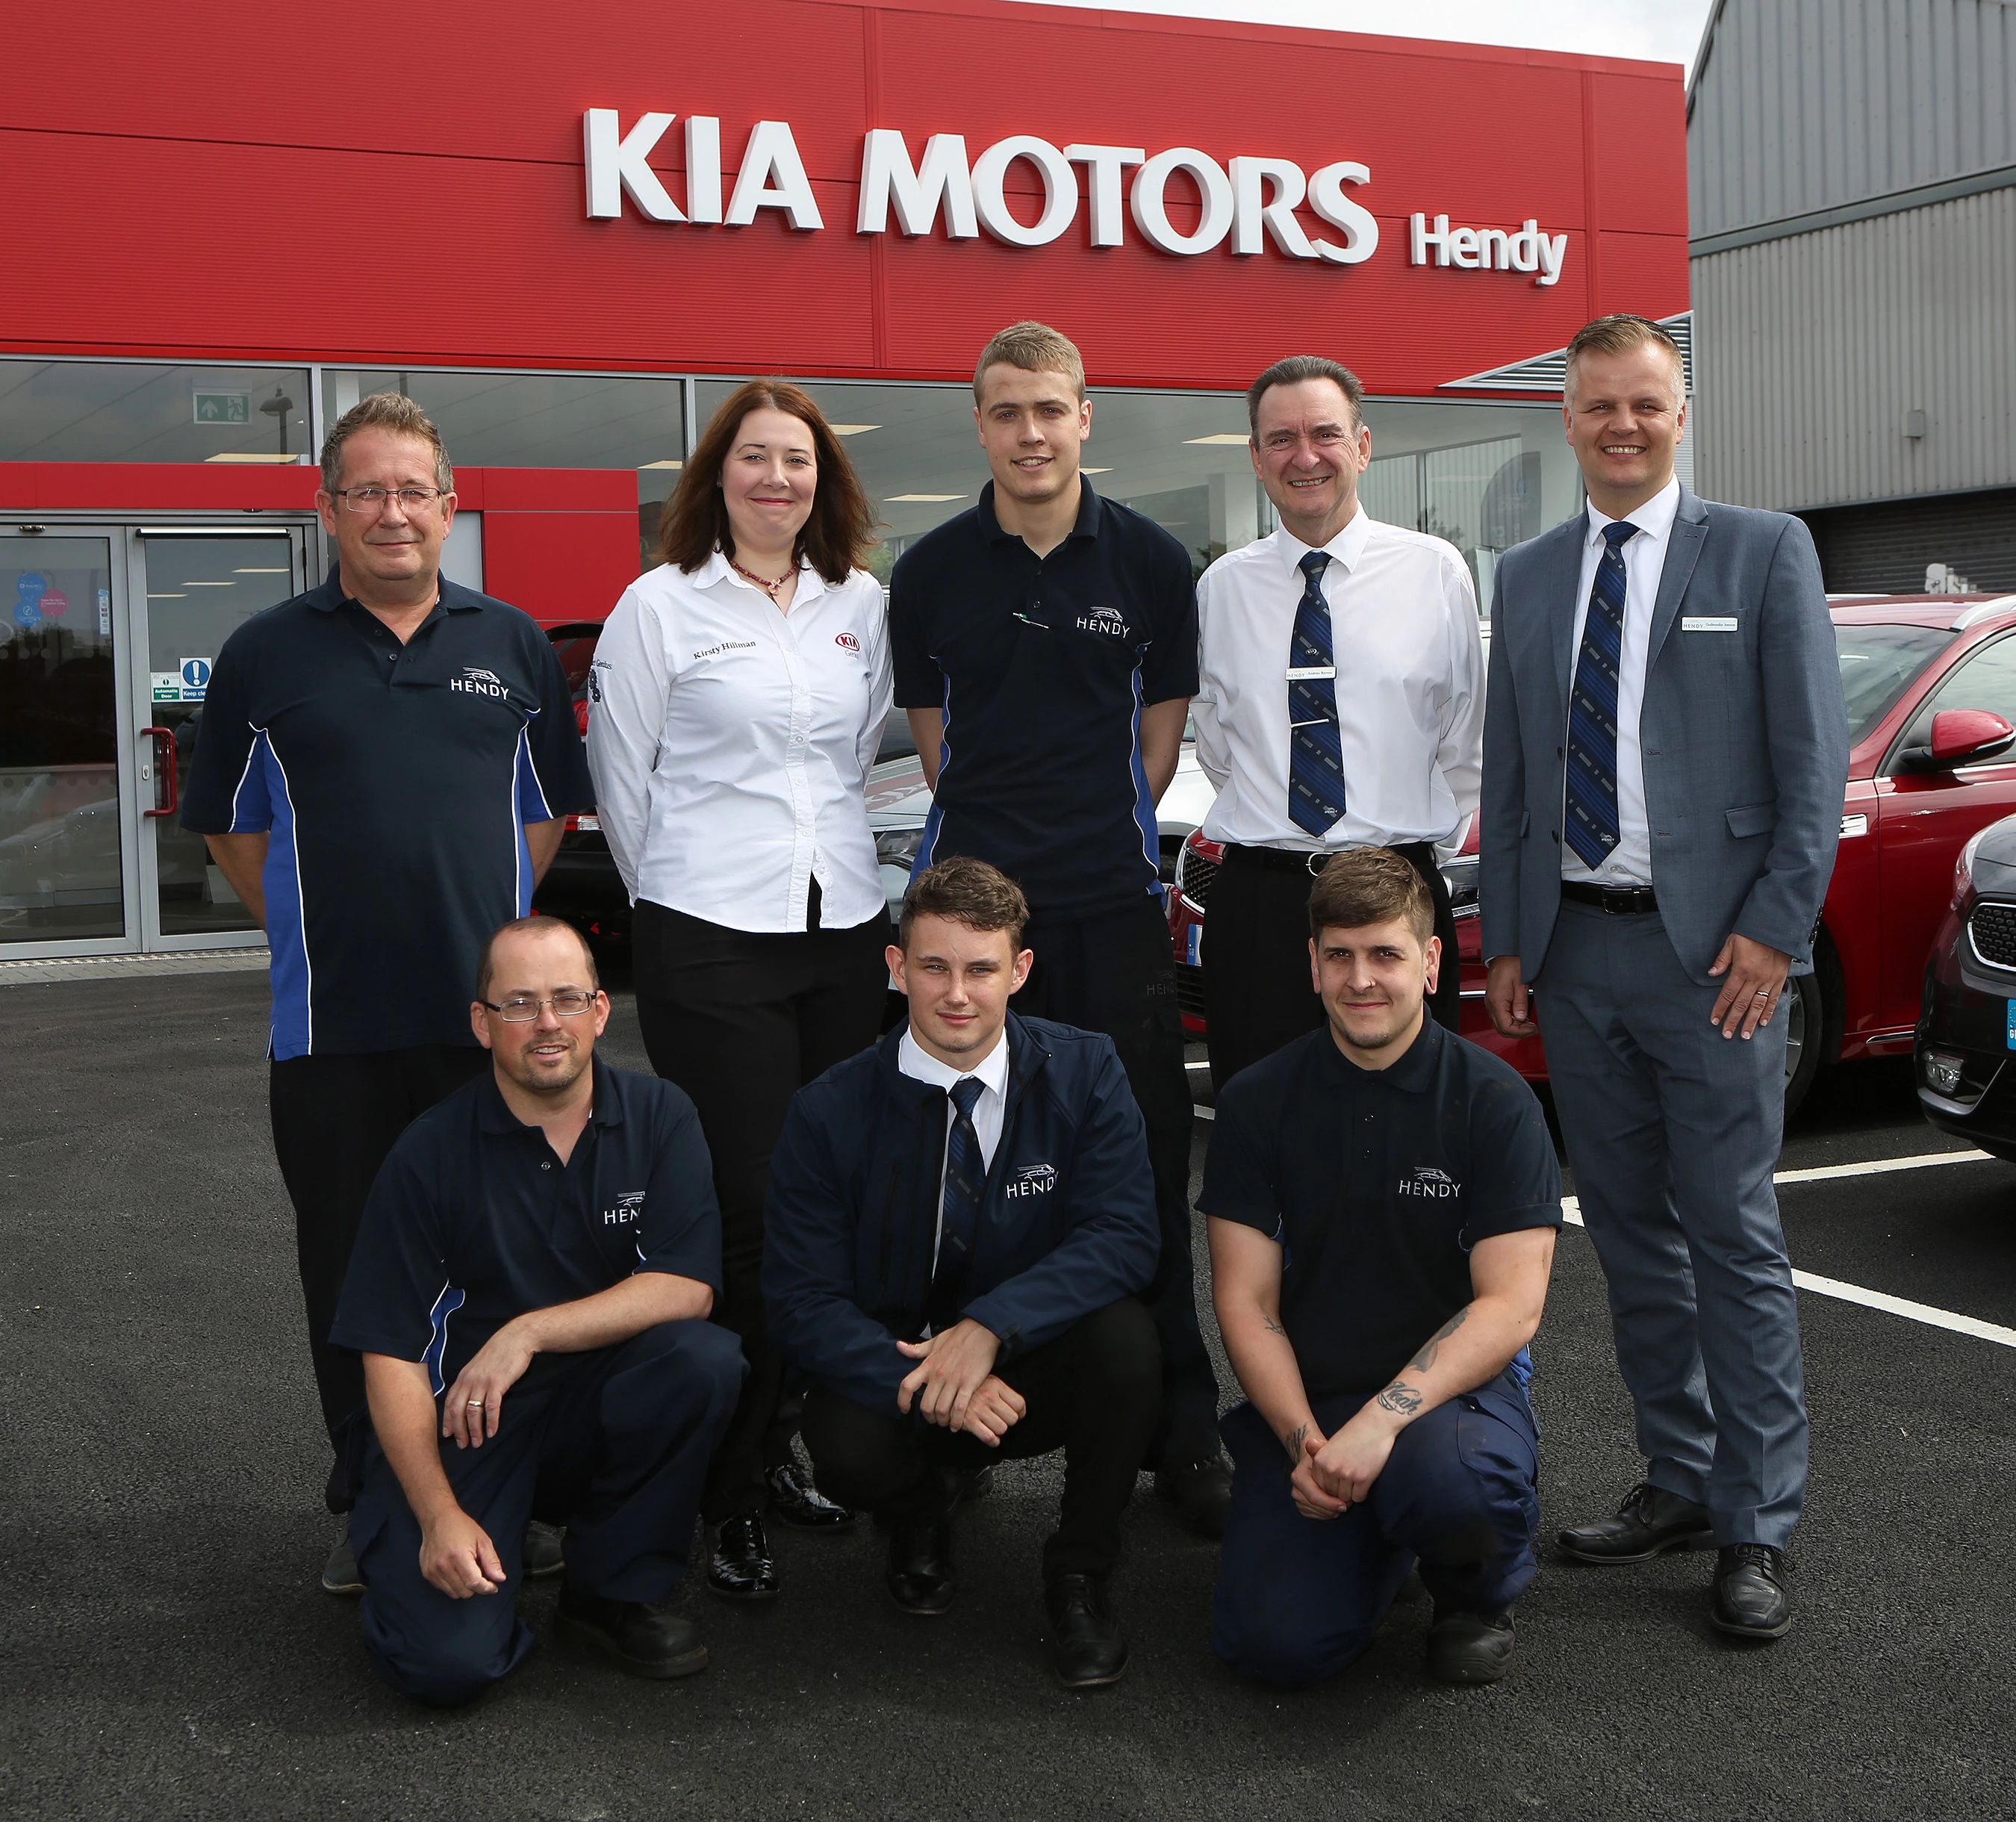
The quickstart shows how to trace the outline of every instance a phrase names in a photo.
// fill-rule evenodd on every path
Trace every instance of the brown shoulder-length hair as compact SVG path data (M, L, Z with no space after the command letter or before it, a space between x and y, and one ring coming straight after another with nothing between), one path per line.
M662 510L658 527L663 560L690 574L704 565L717 547L732 558L735 547L719 480L743 419L753 411L769 409L795 417L808 426L819 470L812 513L797 537L794 555L810 564L829 584L837 585L862 563L876 540L874 513L859 474L817 405L801 387L781 379L758 379L743 383L716 411L683 469L679 485Z

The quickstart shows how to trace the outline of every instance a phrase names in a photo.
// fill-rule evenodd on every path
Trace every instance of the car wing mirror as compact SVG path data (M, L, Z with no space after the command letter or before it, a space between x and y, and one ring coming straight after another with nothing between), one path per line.
M2016 741L2016 726L2000 715L1979 709L1942 710L1934 715L1928 744L1908 748L1898 756L1903 769L1921 772L1949 771L1965 765L1983 762L2003 754Z

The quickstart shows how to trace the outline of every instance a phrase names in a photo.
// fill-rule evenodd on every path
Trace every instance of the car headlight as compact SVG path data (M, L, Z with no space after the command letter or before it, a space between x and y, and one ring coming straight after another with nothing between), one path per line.
M1977 832L1964 844L1957 859L1949 903L1956 909L1962 907L1975 891L1972 870L1976 852L1986 829Z
M875 835L875 848L878 864L908 872L916 860L924 834L923 828L883 831Z

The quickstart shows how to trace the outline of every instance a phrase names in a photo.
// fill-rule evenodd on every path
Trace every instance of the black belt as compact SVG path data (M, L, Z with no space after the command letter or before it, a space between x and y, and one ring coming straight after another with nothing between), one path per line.
M1611 888L1564 880L1561 889L1564 899L1591 906L1612 915L1641 915L1657 913L1658 907L1652 887Z
M1349 850L1301 851L1227 843L1224 852L1225 859L1249 862L1271 870L1303 873L1312 877L1320 873L1335 854ZM1419 851L1430 848L1425 842L1395 844L1391 851L1415 862Z

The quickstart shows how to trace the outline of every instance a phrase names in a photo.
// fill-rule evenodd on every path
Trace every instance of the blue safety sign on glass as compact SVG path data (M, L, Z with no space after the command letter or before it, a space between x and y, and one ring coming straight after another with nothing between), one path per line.
M11 613L15 623L24 630L32 631L43 623L45 618L40 603L49 586L45 578L37 572L27 571L16 578L17 600Z
M209 661L203 658L189 658L183 661L179 667L182 699L185 702L203 700L211 668Z

